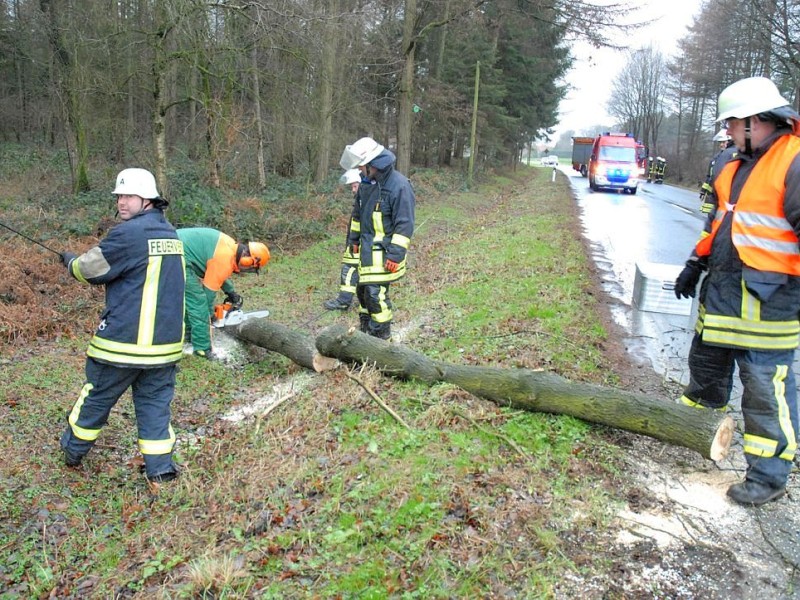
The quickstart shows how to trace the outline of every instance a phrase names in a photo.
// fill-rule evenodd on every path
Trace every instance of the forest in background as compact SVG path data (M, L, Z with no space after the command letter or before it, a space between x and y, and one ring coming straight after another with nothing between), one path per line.
M583 3L505 0L271 0L267 2L210 2L203 0L4 0L0 2L0 140L67 150L74 192L88 191L94 184L93 163L152 167L162 187L168 186L170 165L183 159L204 163L204 183L216 188L245 187L264 190L269 173L289 178L301 175L318 184L337 168L342 146L368 134L397 150L399 168L446 165L469 150L476 72L480 72L480 96L476 125L479 135L476 158L496 164L513 164L524 145L555 123L558 105L565 92L562 78L571 63L567 41L577 36L593 40L601 30L615 25L605 9Z
M283 0L245 2L191 0L0 0L0 141L62 153L69 166L72 192L84 192L106 184L116 169L134 164L153 169L165 194L187 164L204 185L218 189L266 190L270 176L305 180L319 186L336 171L342 146L368 134L395 150L401 172L416 167L456 166L468 154L475 129L475 165L511 165L525 156L534 140L547 140L558 119L558 105L568 91L563 79L571 64L570 43L580 39L598 46L623 46L629 28L647 21L647 13L637 3L553 0ZM635 132L653 154L667 157L671 179L691 183L702 176L712 145L717 96L725 86L744 76L767 75L796 105L800 80L800 3L793 0L704 0L693 25L679 41L679 55L669 58L653 47L629 49L627 66L613 81L609 110L617 123L597 125ZM569 135L563 136L555 151L568 154Z

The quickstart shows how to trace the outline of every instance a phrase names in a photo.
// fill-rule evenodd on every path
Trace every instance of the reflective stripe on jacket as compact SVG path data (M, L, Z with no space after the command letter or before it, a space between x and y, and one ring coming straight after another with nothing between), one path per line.
M174 229L160 210L151 209L115 226L99 244L69 263L69 272L81 282L106 286L106 304L100 324L90 342L87 355L101 362L116 365L138 367L158 367L176 362L181 359L183 342L184 276L183 246Z
M727 163L715 181L714 186L717 199L717 209L710 234L699 241L695 250L698 256L709 256L715 236L728 212L733 211L732 230L732 240L743 263L752 268L761 271L769 271L791 275L800 275L800 249L797 236L784 215L785 175L800 150L800 138L787 135L779 138L757 163L744 184L740 195L735 205L730 203L730 195L733 178L740 165L737 159Z
M718 201L695 251L709 266L700 291L700 307L696 330L706 344L739 349L774 350L791 350L797 347L800 334L800 277L793 272L798 256L797 228L800 222L800 196L795 193L800 183L800 140L777 131L776 135L751 155L738 155L719 170L714 180L714 192ZM794 248L787 240L794 237ZM776 256L769 256L766 247Z
M349 244L360 244L359 283L363 284L392 282L399 279L405 274L407 253L414 230L415 208L415 196L410 183L406 177L390 166L378 174L376 181L361 184L357 194L350 226ZM395 272L390 272L385 269L385 260L391 260L399 265Z

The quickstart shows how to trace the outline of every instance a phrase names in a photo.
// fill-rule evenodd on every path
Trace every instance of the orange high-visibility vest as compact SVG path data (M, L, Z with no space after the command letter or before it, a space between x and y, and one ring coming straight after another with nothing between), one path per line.
M800 276L800 249L798 237L786 219L784 211L785 177L792 162L800 152L800 139L792 134L778 138L770 149L759 159L743 186L736 205L730 205L730 196L733 178L740 165L740 161L734 160L725 165L715 181L714 186L718 201L717 210L710 234L702 238L696 245L697 256L709 256L714 237L727 213L733 211L732 230L732 241L745 265L757 270L776 272Z

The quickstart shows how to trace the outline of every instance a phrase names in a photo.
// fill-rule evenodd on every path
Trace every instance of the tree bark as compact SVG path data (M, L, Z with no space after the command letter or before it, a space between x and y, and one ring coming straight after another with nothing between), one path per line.
M412 122L412 111L414 87L414 74L416 43L414 31L417 9L416 0L405 0L402 43L403 53L403 64L398 86L397 131L397 158L396 167L401 173L408 174L410 170L411 156Z
M230 334L239 339L278 353L287 357L297 364L317 372L321 372L332 369L338 365L338 361L334 358L323 356L317 351L313 339L306 334L290 329L267 318L257 318L245 321L237 325L225 327L225 332Z
M322 331L317 337L316 346L321 354L344 361L371 363L386 374L408 379L416 379L429 384L444 382L454 384L466 391L500 405L531 411L566 415L648 436L673 445L687 448L715 461L726 457L735 427L732 418L716 411L705 411L616 389L570 381L552 373L522 369L504 369L452 364L434 360L402 346L386 342L340 325L334 325Z

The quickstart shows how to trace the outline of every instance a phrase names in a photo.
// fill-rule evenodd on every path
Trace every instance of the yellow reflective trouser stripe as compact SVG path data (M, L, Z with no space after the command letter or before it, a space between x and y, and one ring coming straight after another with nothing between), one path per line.
M162 256L150 256L148 263L145 281L143 287L142 300L139 319L139 329L137 341L138 345L146 346L151 345L153 340L161 265L162 265Z
M787 446L779 457L786 460L793 460L797 447L796 434L791 419L790 410L786 401L785 390L785 382L789 367L786 365L777 365L775 374L772 381L773 383L774 393L778 407L778 418L781 429L787 441Z
M386 298L387 288L384 286L379 286L380 290L379 294L380 312L370 314L372 320L379 323L383 323L391 321L393 316L392 311L388 307L385 300Z
M712 409L692 400L692 399L684 395L680 397L680 402L685 405L693 408L707 410L714 410L720 412L726 412L728 408L727 406Z
M350 226L351 231L360 233L360 221L354 220L356 219L351 219Z
M357 275L358 271L356 267L352 267L348 269L344 279L344 281L340 287L344 291L354 293L356 292L356 287L353 282L356 275Z
M750 434L744 434L744 452L750 454L763 457L774 457L777 447L777 441Z
M98 437L100 433L100 429L86 429L80 427L76 424L80 414L81 409L87 396L93 388L92 383L86 383L82 389L78 399L72 409L68 419L73 434L79 439L87 441L95 441Z
M174 431L171 425L169 427L169 438L164 440L150 440L138 439L138 445L142 454L155 455L161 455L170 453L173 450L176 438Z

